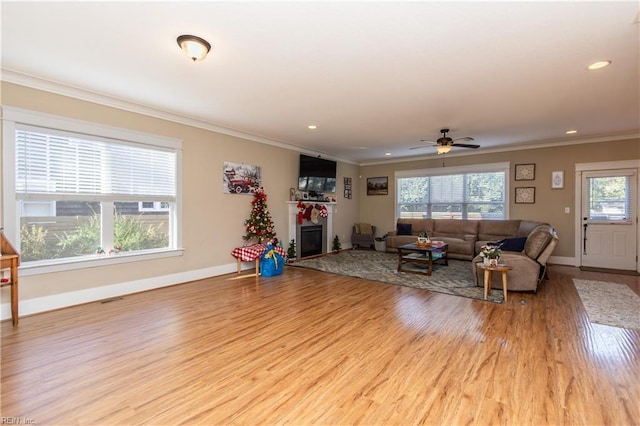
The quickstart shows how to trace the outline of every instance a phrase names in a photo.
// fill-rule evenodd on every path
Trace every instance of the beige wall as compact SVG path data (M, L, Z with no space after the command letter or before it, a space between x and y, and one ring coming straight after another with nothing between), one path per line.
M615 141L513 151L483 155L480 150L469 156L447 156L445 162L446 166L461 166L475 164L511 162L509 187L510 205L510 219L527 219L548 222L556 228L560 237L560 242L553 256L574 257L575 219L576 210L575 201L575 163L616 161L640 159L640 139L631 140ZM396 171L434 168L442 168L442 158L428 160L362 167L360 173L360 220L377 225L382 233L395 228L395 207L394 202L396 198L394 174ZM389 196L366 196L366 177L389 176ZM535 163L535 181L514 181L514 164ZM514 204L514 187L530 187L536 187L535 204ZM551 171L564 170L564 189L551 189ZM563 213L566 206L570 208L570 214Z
M252 196L224 194L222 190L223 162L228 161L256 165L262 168L263 184L268 196L267 205L274 221L278 237L282 239L286 250L288 242L287 220L289 188L297 185L298 152L130 112L7 83L2 83L2 105L16 107L180 139L183 141L183 236L184 256L41 275L22 277L20 287L21 300L171 274L176 274L223 265L236 264L230 253L232 249L243 244L244 221L250 215ZM354 199L348 200L343 197L343 177L358 177L358 166L345 163L338 163L337 208L334 218L334 233L349 238L352 225L358 218L358 192L354 190ZM8 292L3 290L2 301L8 301ZM4 211L0 196L0 212Z

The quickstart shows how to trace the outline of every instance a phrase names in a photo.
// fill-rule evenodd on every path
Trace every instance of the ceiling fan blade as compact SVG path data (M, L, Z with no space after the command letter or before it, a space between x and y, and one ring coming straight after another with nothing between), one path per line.
M472 144L465 144L453 143L452 146L457 147L469 148L476 149L480 147L480 145Z
M413 150L426 148L430 148L430 146L422 145L424 146L420 146L414 147L409 148L409 150Z
M461 137L463 138L458 138L453 140L453 142L462 141L472 141L475 139L471 137Z
M430 143L432 144L436 144L439 142L423 139L421 139L420 142Z

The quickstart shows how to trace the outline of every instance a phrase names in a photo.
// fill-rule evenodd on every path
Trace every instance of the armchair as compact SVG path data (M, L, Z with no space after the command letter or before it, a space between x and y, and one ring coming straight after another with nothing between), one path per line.
M375 246L374 236L375 238L376 227L372 225L364 223L354 224L351 239L352 248L356 248L362 246L366 246L373 249Z

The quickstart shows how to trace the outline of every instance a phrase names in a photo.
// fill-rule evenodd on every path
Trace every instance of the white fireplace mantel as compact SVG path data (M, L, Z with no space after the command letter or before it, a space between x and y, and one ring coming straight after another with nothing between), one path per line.
M326 244L327 252L331 250L333 237L333 220L334 210L337 203L331 202L301 201L306 204L320 204L325 206L327 210L326 227ZM288 201L288 243L292 240L296 241L296 247L298 244L296 238L298 222L297 223L298 215L298 201Z

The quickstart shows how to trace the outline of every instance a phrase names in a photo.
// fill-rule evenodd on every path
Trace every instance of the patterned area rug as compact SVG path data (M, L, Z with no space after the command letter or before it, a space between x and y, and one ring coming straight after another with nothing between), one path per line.
M449 266L435 265L431 276L421 275L397 271L398 256L394 253L358 250L346 250L338 253L315 258L298 260L288 266L298 267L317 270L336 274L362 278L385 283L429 290L435 292L483 300L483 287L474 286L470 261L455 260L449 259ZM488 301L496 303L502 303L503 299L502 291L493 289L488 297ZM425 270L426 264L422 269L407 263L407 269Z
M622 328L640 330L640 297L625 285L621 284L600 281L584 280L574 278L573 281L589 318L590 322Z

